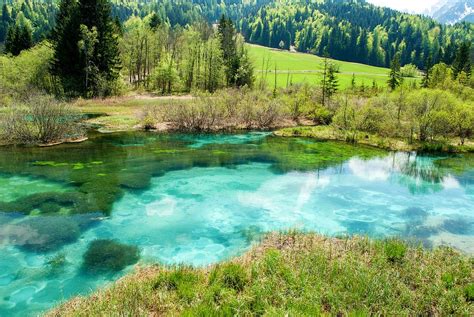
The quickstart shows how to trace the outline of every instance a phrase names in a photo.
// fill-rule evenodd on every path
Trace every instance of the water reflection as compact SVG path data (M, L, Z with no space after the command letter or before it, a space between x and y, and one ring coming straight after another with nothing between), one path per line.
M343 143L317 142L306 139L282 139L260 134L197 136L122 133L106 135L92 135L88 142L45 149L5 147L0 153L0 315L22 315L46 309L56 301L89 291L119 277L130 269L120 270L138 259L142 262L185 263L199 265L215 262L240 253L267 231L294 228L313 230L329 235L366 234L374 237L395 236L410 237L428 246L447 244L474 254L474 167L472 155L446 157L422 156L415 153L389 153L366 147L354 147ZM85 254L92 249L87 258L92 259L95 275L84 273ZM96 254L111 254L112 262L94 254L93 250L101 250Z

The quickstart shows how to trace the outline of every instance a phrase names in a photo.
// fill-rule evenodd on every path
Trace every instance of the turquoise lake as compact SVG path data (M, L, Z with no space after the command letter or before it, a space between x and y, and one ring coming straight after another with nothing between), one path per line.
M429 247L447 245L474 255L474 158L473 154L444 156L386 152L371 148L299 138L276 138L267 133L216 135L149 134L137 133L92 134L87 142L46 148L0 147L0 316L36 315L75 295L87 294L113 281L133 269L133 264L119 270L90 273L84 270L84 256L93 240L111 240L139 248L140 254L139 265L154 263L208 265L243 253L267 231L292 229L309 230L333 236L360 234L378 238L398 236Z

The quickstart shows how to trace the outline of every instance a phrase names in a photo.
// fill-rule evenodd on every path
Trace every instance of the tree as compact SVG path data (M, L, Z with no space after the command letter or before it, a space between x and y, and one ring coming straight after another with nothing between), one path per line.
M61 80L66 93L91 96L108 95L112 93L112 86L119 75L120 66L117 33L117 28L111 16L111 7L107 0L69 0L62 0L57 17L57 24L52 36L55 49L55 59L53 65L53 71ZM80 41L84 41L83 24L90 33L95 27L96 39L91 47L87 47L87 52L93 52L90 56L84 53L84 45L81 49ZM92 64L95 70L95 76L90 77Z
M21 12L17 18L15 23L9 26L8 29L5 44L5 51L15 56L19 55L21 51L31 48L33 45L32 32L32 28L29 22Z
M225 68L227 86L234 86L241 87L246 85L250 87L253 83L253 66L250 61L246 48L244 46L244 41L242 37L236 33L234 25L232 21L224 16L222 16L219 22L218 31L221 43L222 56Z
M430 84L431 71L433 66L432 63L432 55L430 54L427 58L425 62L425 72L422 81L422 87L424 88L428 88Z
M321 104L325 107L332 97L337 91L338 87L338 80L336 75L337 69L336 65L330 61L326 56L323 61L323 77L321 81L322 91L322 97Z
M400 55L396 54L391 63L388 84L389 86L392 91L394 90L401 85L403 79L401 74Z
M80 51L81 58L85 62L84 66L85 76L85 83L86 95L89 91L89 86L91 77L97 76L98 69L94 64L92 60L94 53L95 47L98 41L98 35L96 27L92 27L91 31L86 25L80 25L80 40L78 44Z
M460 73L463 72L467 75L468 79L471 75L471 58L470 56L471 44L467 42L465 42L460 45L456 54L455 60L452 67L453 71L453 75L456 79Z

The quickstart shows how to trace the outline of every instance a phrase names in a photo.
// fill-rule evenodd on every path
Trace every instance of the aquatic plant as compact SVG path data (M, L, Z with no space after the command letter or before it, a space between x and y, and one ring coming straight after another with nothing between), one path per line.
M88 249L83 256L83 270L88 273L95 274L112 273L120 271L126 267L135 263L138 262L140 255L139 249L135 246L123 244L114 240L103 239L90 242Z
M465 218L458 218L456 219L446 219L443 223L441 227L445 230L453 234L464 235L471 233L473 228L474 220Z
M49 216L47 217L30 217L18 224L19 229L24 231L17 241L18 246L29 251L44 253L54 251L59 249L63 246L74 242L80 237L80 230L78 225L72 218L65 216Z

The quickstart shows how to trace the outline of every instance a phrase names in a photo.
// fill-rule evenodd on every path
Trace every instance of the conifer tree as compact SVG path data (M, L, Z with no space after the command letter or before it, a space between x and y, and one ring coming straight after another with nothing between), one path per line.
M5 52L11 54L15 56L19 55L22 50L28 49L33 46L32 29L29 23L26 19L22 13L20 13L17 18L15 23L9 26L5 42Z
M454 78L457 78L460 73L464 72L468 78L471 76L471 70L470 43L464 42L459 46L453 65L453 72Z
M400 56L401 55L397 53L393 59L391 63L390 72L388 83L389 86L391 90L394 90L401 85L403 79L401 73Z

